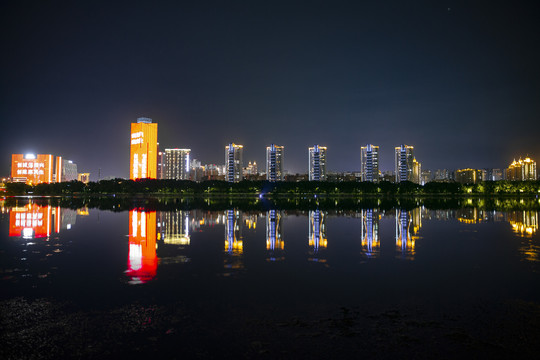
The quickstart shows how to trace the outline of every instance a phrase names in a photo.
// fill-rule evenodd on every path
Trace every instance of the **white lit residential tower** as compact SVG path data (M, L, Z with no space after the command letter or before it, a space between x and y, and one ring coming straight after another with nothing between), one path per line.
M164 168L165 172L165 179L189 180L190 164L190 149L165 149L165 164Z
M284 147L273 144L266 148L266 177L268 181L272 182L279 181L283 181L283 157Z
M324 181L326 178L326 157L327 147L323 147L318 145L313 145L315 146L309 148L309 181Z
M379 146L368 144L361 148L361 167L362 181L379 182Z
M403 145L395 148L395 176L396 182L409 181L414 181L413 176L413 161L414 157L413 152L413 146Z
M231 143L225 147L225 154L226 176L226 180L229 182L240 182L243 178L243 145L239 145Z

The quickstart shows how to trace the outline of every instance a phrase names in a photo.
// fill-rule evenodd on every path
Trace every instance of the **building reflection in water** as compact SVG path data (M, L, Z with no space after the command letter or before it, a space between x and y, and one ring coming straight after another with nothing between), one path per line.
M45 206L30 203L26 205L11 208L10 215L10 221L9 236L14 237L21 237L25 239L42 238L49 238L51 235L60 233L61 230L69 230L76 222L77 212L74 210L57 207L53 207L49 205Z
M133 284L139 284L148 282L155 278L157 270L156 237L157 227L155 211L131 210L129 213L129 248L127 276L131 279L128 283Z
M533 236L538 230L538 211L509 211L506 215L507 220L510 224L513 230L518 236L522 238L521 245L519 250L522 255L524 260L534 262L539 261L540 246L537 241L534 241Z
M246 228L250 230L255 230L258 218L259 217L255 214L250 214L248 215L244 215L244 219Z
M464 208L456 210L456 216L459 222L467 224L476 224L487 220L487 215L486 217L485 211L478 209L474 207L470 207L468 208Z
M267 260L272 261L279 261L284 259L284 242L282 236L282 212L278 210L268 210L266 216L266 248L268 252Z
M418 233L422 225L421 218L421 212L420 208L416 208L410 211L396 209L396 249L398 253L398 257L410 260L414 260L415 254L415 244L417 239L419 238Z
M181 245L190 245L190 219L189 212L180 210L172 212L168 211L167 212L163 211L159 212L157 225L158 229L158 240L164 241L164 244Z
M238 210L227 210L224 215L225 231L225 254L224 267L230 269L239 269L243 268L243 243L241 227L241 223L242 213Z
M380 216L378 209L369 209L361 211L361 236L362 238L361 243L362 247L362 251L365 256L369 258L374 258L379 256L380 252L379 225Z
M321 251L327 247L326 226L326 213L319 210L309 211L309 218L310 222L309 231L309 246L310 248L308 261L322 262L325 263L326 259L322 256Z

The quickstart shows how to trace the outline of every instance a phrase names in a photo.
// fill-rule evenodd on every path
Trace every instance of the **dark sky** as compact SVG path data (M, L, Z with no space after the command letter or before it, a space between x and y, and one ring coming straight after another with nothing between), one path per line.
M289 1L192 1L187 2L129 1L5 1L0 8L1 33L0 174L9 176L11 153L54 153L77 162L80 172L91 172L94 181L100 167L102 176L129 177L129 124L144 115L157 121L160 147L192 148L192 156L206 163L224 163L224 146L231 141L244 145L244 161L255 160L263 167L266 146L273 142L286 146L285 167L291 172L307 171L307 147L316 143L328 146L328 167L331 172L360 169L360 147L367 143L381 145L381 170L393 169L393 148L402 143L415 146L415 155L425 169L475 167L504 167L515 157L528 154L540 161L540 8L531 1Z

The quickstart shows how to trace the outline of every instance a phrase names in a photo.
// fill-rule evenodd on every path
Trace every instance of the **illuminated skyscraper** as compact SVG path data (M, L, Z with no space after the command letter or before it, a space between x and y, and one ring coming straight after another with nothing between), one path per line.
M43 183L51 183L55 180L53 178L54 172L54 156L50 154L38 154L37 156L33 154L12 154L12 161L11 176L14 182L24 182L33 185Z
M190 149L165 149L165 179L189 180L190 164Z
M309 181L322 181L326 180L326 157L327 147L322 147L318 145L313 145L315 146L309 148Z
M523 160L520 158L518 161L514 160L506 170L506 180L518 181L535 180L537 179L536 162L529 157L528 157Z
M226 175L226 180L229 182L240 182L243 178L243 145L239 145L232 143L225 147L225 161L227 174Z
M464 184L475 184L481 181L482 181L482 170L474 169L466 168L468 169L460 169L455 171L455 181Z
M77 165L70 160L65 160L61 157L57 155L56 159L55 182L63 182L77 180L78 173L77 170Z
M158 151L157 164L157 179L165 179L166 177L166 171L165 160L166 160L164 151Z
M421 184L421 173L422 175L421 164L415 159L417 158L413 158L413 164L412 179L411 181L418 184Z
M152 123L152 119L148 118L138 118L136 123L131 123L130 167L130 179L152 178L153 179L157 178L157 157L158 153L157 142L157 123Z
M361 167L362 181L379 182L379 146L369 144L361 148Z
M267 180L272 182L279 181L283 181L283 157L284 147L273 144L266 148L266 172Z
M395 148L395 170L396 182L409 181L414 181L413 171L414 163L413 146L403 145Z

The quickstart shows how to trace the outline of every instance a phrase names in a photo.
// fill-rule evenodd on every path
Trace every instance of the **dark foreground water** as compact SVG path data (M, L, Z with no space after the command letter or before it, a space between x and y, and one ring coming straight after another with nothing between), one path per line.
M540 332L540 239L537 210L486 211L473 207L451 210L360 209L356 211L282 211L246 212L234 208L218 211L155 211L141 207L130 211L114 212L83 208L76 210L21 201L16 207L3 206L0 222L1 358L104 358L161 356L167 358L325 358L332 357L395 358L456 358L465 356L503 358L538 355Z

